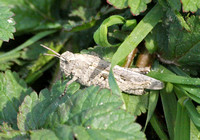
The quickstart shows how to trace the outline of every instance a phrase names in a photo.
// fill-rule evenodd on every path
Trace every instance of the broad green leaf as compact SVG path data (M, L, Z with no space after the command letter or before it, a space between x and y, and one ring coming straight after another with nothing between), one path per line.
M3 125L0 125L0 139L17 139L24 140L28 139L28 135L27 137L26 132L21 131L17 130L15 130L10 126L6 123L3 123Z
M107 0L107 4L108 3L112 5L116 8L119 9L127 8L128 6L128 0L119 0L121 1L117 0Z
M21 79L19 77L16 72L7 71L4 73L0 73L0 124L4 123L2 122L6 122L10 125L12 125L16 130L17 116L18 108L22 102L25 96L30 94L33 91L29 88L27 88L27 86L25 82Z
M50 136L55 136L59 138L64 137L67 139L71 138L73 136L78 139L84 139L85 137L91 139L145 139L145 135L141 132L141 128L138 124L134 122L135 117L130 114L124 110L120 109L123 104L120 98L112 93L107 89L103 89L101 90L97 87L92 86L83 90L78 90L76 85L71 85L69 86L65 95L62 95L64 91L65 87L66 81L62 83L58 82L53 86L51 92L45 89L40 92L39 97L36 93L26 96L22 104L19 109L18 118L18 128L22 131L27 130L31 131L30 137L44 137L42 130L34 130L36 129L45 128L44 132L48 138ZM49 129L47 128L53 128L53 131ZM66 133L63 131L67 129Z
M163 14L162 7L158 4L151 9L151 10L139 23L134 29L131 33L120 46L117 51L114 55L112 59L112 67L113 67L126 57L131 51L137 47L137 46L147 35L154 27L159 21L161 18Z
M99 7L101 3L101 1L99 0L89 0L85 1L79 0L78 0L68 3L69 7L71 7L71 11L69 14L69 18L66 25L65 23L63 26L65 31L75 32L85 30L92 27L96 24L96 21L100 19L100 15L103 15L106 11L110 11L109 10L108 8L101 8L99 11Z
M38 130L30 131L30 135L31 133L30 137L31 139L36 140L59 140L59 139L55 134L53 131L45 129L41 129L43 130Z
M125 100L126 109L127 111L136 116L139 116L143 113L147 113L146 112L148 105L148 98L149 94L145 94L141 96L130 95L128 94L123 94L124 102Z
M7 41L8 43L9 39L13 39L14 37L13 38L13 34L15 31L15 26L14 28L15 22L12 17L14 15L10 10L8 7L4 7L0 6L0 40Z
M18 123L17 121L18 128L22 131L24 131L38 129L44 124L49 114L55 111L55 110L59 105L60 102L62 102L62 100L60 100L60 97L63 93L65 88L66 82L61 83L59 80L52 88L52 89L51 93L49 90L45 89L40 92L38 97L37 93L34 92L24 98L24 100L22 104L19 108L19 112L17 117Z
M3 5L10 7L15 16L14 18L17 24L16 23L16 28L17 32L23 33L32 31L37 30L48 29L56 29L61 27L62 26L58 23L54 21L54 17L52 15L52 10L55 3L55 0L38 1L32 0L1 0L0 4Z
M72 127L67 125L59 125L54 131L57 137L61 140L70 140L74 138L73 131ZM88 138L84 136L83 138L87 139L85 138Z
M133 121L135 117L119 108L123 105L119 97L111 93L109 90L105 89L101 90L97 87L92 86L83 90L80 90L73 94L63 96L66 100L64 104L61 104L56 112L59 114L54 113L50 115L48 120L52 120L46 123L46 126L52 126L52 128L56 124L62 123L67 125L65 129L68 128L68 132L72 133L77 139L84 139L83 136L89 139L144 139L144 135L140 131L140 126ZM70 137L72 134L68 134L67 137Z
M198 67L200 63L199 51L200 45L199 40L200 42L200 34L198 31L200 28L200 20L199 16L192 16L186 19L186 23L187 23L191 31L189 32L182 27L177 19L171 14L169 14L165 20L169 22L164 23L166 24L164 25L160 25L156 27L155 31L157 31L157 38L158 51L164 63L169 63L189 66Z
M183 7L183 11L186 12L196 12L199 8L200 10L200 1L198 0L181 0Z
M142 12L144 12L147 8L147 4L151 2L151 0L108 0L107 2L115 7L115 8L119 9L123 9L129 7L130 7L131 13L134 15L138 15Z
M146 11L147 7L147 4L151 2L151 0L128 0L128 5L130 8L132 14L134 15L138 15L142 12Z
M100 135L97 133L93 133L96 135L92 136L93 135L89 136L91 135L86 131L84 127L80 126L75 126L74 128L74 132L76 136L76 138L81 140L88 139L100 139L98 138L103 139L107 138L102 135Z
M177 140L186 140L190 139L190 120L188 116L188 114L183 102L184 102L185 97L182 97L182 99L181 97L177 103L177 109L176 118L174 132L174 139Z

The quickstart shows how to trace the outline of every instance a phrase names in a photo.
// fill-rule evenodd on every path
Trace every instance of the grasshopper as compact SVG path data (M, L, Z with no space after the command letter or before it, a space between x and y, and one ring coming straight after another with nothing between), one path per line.
M45 54L48 55L52 55L58 57L60 60L60 64L61 72L62 72L67 76L73 75L73 77L70 83L76 80L81 84L85 86L97 85L101 87L102 88L109 88L108 78L109 72L111 65L110 63L102 59L97 56L86 54L75 54L68 51L67 51L62 54L60 54L49 48L43 45L40 45L47 49L53 52L55 54ZM160 81L142 74L145 70L145 68L141 69L142 68L126 68L116 65L113 69L113 73L117 83L120 89L124 92L131 94L140 95L144 94L144 89L157 90L163 89L164 85L161 81Z

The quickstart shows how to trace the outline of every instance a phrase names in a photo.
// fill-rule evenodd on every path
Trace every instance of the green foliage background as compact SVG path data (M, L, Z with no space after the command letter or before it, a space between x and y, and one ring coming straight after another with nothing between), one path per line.
M116 139L173 139L177 140L190 139L199 139L200 133L200 116L199 112L200 96L200 81L199 77L200 51L200 19L199 12L200 4L199 0L190 1L184 0L155 0L151 2L150 0L109 0L105 1L99 0L78 0L74 1L66 0L0 0L0 7L0 125L0 139ZM123 65L126 57L131 51L142 44L149 53L156 56L151 70L147 75L162 81L165 83L165 88L159 91L146 91L145 95L139 96L132 95L125 93L121 93L110 70L109 81L111 90L105 89L100 89L96 86L86 87L75 82L69 85L67 89L67 93L63 95L66 83L71 78L64 79L60 77L59 63L57 59L52 56L44 56L43 53L52 53L39 45L43 44L57 52L62 53L67 50L77 53L82 53L95 54L111 63L113 68L116 64ZM135 61L131 67L135 67Z

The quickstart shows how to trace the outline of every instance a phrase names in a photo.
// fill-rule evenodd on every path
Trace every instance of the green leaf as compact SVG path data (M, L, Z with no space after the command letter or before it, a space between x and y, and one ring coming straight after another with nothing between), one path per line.
M144 12L147 8L147 4L151 2L151 0L108 0L107 2L112 5L116 8L118 9L122 9L125 8L130 7L131 13L134 15L138 15L142 12Z
M199 96L200 88L196 86L179 85L175 85L178 87L182 89L183 91L184 89L183 93L185 94L193 100L197 102L198 103L200 103L200 94Z
M199 9L197 8L200 8L200 1L198 0L191 0L193 1L187 0L181 0L183 7L183 11L186 12L195 12Z
M109 9L104 7L99 10L99 5L100 7L101 1L99 0L90 0L84 1L84 2L80 0L75 0L77 1L70 2L69 4L72 9L70 13L69 14L69 19L67 23L63 25L63 28L67 31L75 32L85 30L92 27L96 24L96 21L100 19L100 15L102 15L106 12L104 11L109 11Z
M177 140L189 140L190 138L190 119L189 119L187 111L183 104L183 103L185 99L185 97L182 97L182 99L181 97L177 103L177 111L175 124L174 133L174 139Z
M184 27L188 32L191 32L191 30L189 26L186 22L184 18L181 14L182 13L178 12L175 11L176 18L180 21L179 22L183 28Z
M162 91L161 89L161 97L164 113L167 126L170 138L171 139L173 139L174 135L174 127L176 116L177 109L176 111L177 101L175 95L172 91L172 93L167 93L164 88Z
M128 4L130 8L132 14L134 15L138 15L142 12L146 11L147 7L147 4L151 2L151 0L128 0Z
M74 138L73 133L73 131L71 127L67 125L59 125L54 131L57 137L61 140L70 140ZM84 139L88 138L85 136L81 138L86 138Z
M195 78L180 76L173 74L160 73L160 71L150 71L148 74L148 76L155 78L162 81L167 82L179 84L188 85L199 85L200 83L200 78Z
M121 16L117 15L113 15L113 16L108 17L110 18L105 19L101 25L96 31L94 34L93 39L94 37L95 42L99 45L104 47L119 46L119 44L110 44L108 41L107 37L108 31L108 27L116 24L123 24L125 23L125 19Z
M165 134L163 125L162 125L158 119L158 118L154 113L151 118L150 122L152 126L156 132L160 139L164 140L168 140L169 139L167 135Z
M53 29L57 29L61 27L61 26L59 23L55 22L51 12L55 3L55 0L36 1L34 0L26 0L12 1L2 0L0 3L1 4L12 8L13 13L15 13L15 17L14 18L17 24L16 25L16 29L18 33L25 33L36 30Z
M86 22L80 22L68 21L68 23L63 25L63 27L66 31L71 32L75 32L85 30L94 26L95 24L97 19L92 19Z
M44 129L40 130L30 131L31 135L31 139L36 140L38 139L39 140L39 139L44 140L50 140L48 139L53 140L60 140L58 138L53 131Z
M53 66L53 63L54 65L56 61L50 62L54 57L52 56L44 56L44 54L41 54L38 58L34 63L33 65L28 67L29 72L26 78L26 82L30 84L31 83L32 83L42 75L44 71L48 69L49 67ZM56 45L55 47L53 43L52 43L48 45L45 45L52 49L56 51L57 52L59 52L63 46L64 45ZM38 49L41 48L43 48L38 44L34 45L34 47ZM48 54L52 53L50 52L52 51L43 50L43 52L46 52Z
M24 140L28 139L27 134L26 136L26 132L21 131L17 130L15 130L8 125L7 123L3 123L3 125L0 125L0 139L17 139Z
M124 102L125 100L126 110L136 116L140 116L142 113L146 113L146 112L148 105L148 98L149 94L145 94L141 96L130 95L128 94L123 94Z
M148 123L152 117L155 109L157 105L159 94L158 95L159 91L150 91L149 98L148 110L147 117L144 129L144 132Z
M82 6L83 7L85 7L89 10L91 10L99 8L100 4L101 4L101 0L89 0L85 1L79 0L75 0L77 1L72 1L74 2L70 3L73 9L74 9L78 8Z
M107 4L108 2L109 4L114 6L115 8L120 9L127 8L128 6L128 0L119 0L121 1L115 0L107 0Z
M73 88L77 85L69 86L66 94L62 95L65 88L66 81L62 83L58 81L52 88L51 92L45 89L40 92L39 97L36 93L26 96L22 104L19 109L18 118L18 126L21 131L37 129L41 128L45 128L46 135L54 136L56 132L57 137L61 138L62 136L66 138L70 138L73 136L78 139L83 139L88 137L90 139L145 139L145 135L140 131L141 128L138 124L134 123L135 118L130 114L119 108L123 105L121 99L117 96L113 94L107 89L103 89L101 90L97 87L92 86L83 90L78 90L77 88ZM41 130L33 132L38 134L38 136L43 136ZM54 133L46 129L53 128ZM63 131L67 129L66 133Z
M10 18L15 14L12 13L8 7L4 7L0 6L0 40L7 41L8 43L9 39L14 39L13 34L15 31L14 24L15 26L15 21L12 19L14 18Z
M157 4L153 9L149 12L148 13L139 23L134 29L131 33L120 46L117 51L114 55L112 59L112 67L113 67L126 57L131 51L137 47L137 46L146 36L153 28L159 21L161 18L163 14L162 8L161 6Z
M112 69L110 69L108 80L109 84L109 86L114 95L115 95L119 96L123 99L121 90L120 89L115 79Z
M108 89L101 90L97 87L92 86L82 91L79 91L75 93L66 101L65 106L60 107L60 120L64 123L70 125L72 129L76 129L74 131L76 137L79 138L83 135L87 135L91 139L116 139L122 138L131 139L136 138L143 139L142 133L137 131L141 129L134 123L133 124L134 117L128 113L118 108L123 105L119 97L110 93ZM67 110L63 109L66 108Z
M153 31L145 37L145 46L149 53L151 54L155 52L156 52L156 51L158 47L156 43L157 43L154 38L155 38L154 33L153 35Z
M19 107L23 100L25 96L30 94L32 91L29 87L28 89L26 83L22 80L21 80L17 74L17 73L9 71L4 72L6 73L0 73L0 124L4 123L2 122L6 122L9 124L13 126L13 128L16 128L18 107Z
M93 37L96 43L97 44L104 47L113 47L118 46L120 45L119 41L123 42L124 40L128 35L135 27L137 25L137 21L134 19L129 20L125 20L122 16L116 15L114 15L104 20L100 27L95 32ZM117 25L118 24L123 24L120 30ZM109 43L112 41L113 42L118 42L116 43L111 43L113 44ZM109 39L110 41L107 40Z
M200 136L200 131L198 127L197 128L191 120L190 122L190 138L191 140L194 139L198 139ZM196 108L199 114L200 112L200 106L196 106L198 107Z
M180 0L167 0L167 1L172 9L176 11L180 11L181 7L181 3Z
M169 21L164 24L166 25L161 25L157 26L157 35L157 39L158 51L164 63L169 63L196 67L199 66L200 58L199 54L200 42L199 44L200 38L200 33L197 31L200 30L200 18L197 16L192 16L188 18L187 18L186 22L190 29L190 32L189 32L183 28L179 22L175 17L175 15L169 13L169 15L167 15L167 19L165 19L165 20ZM170 19L168 18L171 17Z
M188 114L190 118L194 124L195 125L199 128L200 128L200 114L196 109L194 105L191 100L187 98L187 99L184 100L183 105L185 105L186 110L187 108Z
M32 37L26 41L25 42L14 49L8 52L4 53L0 55L0 64L4 63L2 64L6 65L6 63L10 64L7 66L5 66L2 68L7 67L12 64L9 63L11 62L9 61L16 61L18 57L19 59L20 55L20 51L25 48L29 46L30 45L31 45L42 38L55 32L54 30L52 31L47 31L41 32Z
M122 110L116 109L123 104L120 102L118 97L112 95L106 90L99 91L99 89L95 87L90 87L88 90L91 92L85 91L87 93L81 93L84 94L80 97L75 94L73 95L76 96L74 104L72 105L73 107L70 112L72 113L69 122L67 123L73 125L78 124L82 124L85 128L89 136L90 137L94 139L118 139L122 138L131 139L142 139L141 134L138 133L139 127L132 123L132 121L130 121L134 118L129 114L126 113ZM90 98L90 102L89 102L85 99ZM80 105L78 107L77 105L78 101ZM137 135L133 136L133 134L134 133ZM81 107L82 109L84 111L81 111Z
M131 31L136 27L137 23L136 19L129 19L131 20L126 20L125 24L122 26L122 30L125 31L129 31L130 30Z
M74 17L72 16L76 17L76 16L80 18L81 20L85 22L90 20L94 17L91 16L95 16L96 12L97 11L92 10L94 11L92 11L85 7L82 6L78 7L79 8L73 10L69 15L70 17Z
M66 82L60 83L62 82L58 82L52 87L52 91L51 92L46 89L42 90L39 95L39 98L37 94L37 93L34 92L30 95L26 96L22 104L19 108L19 112L17 116L18 124L17 124L19 129L22 131L32 130L40 128L45 122L49 114L55 111L59 104L61 102L60 97L63 93L65 88Z
M0 69L1 71L5 71L10 69L11 65L13 65L14 62L2 62L0 65ZM12 59L18 58L19 57L19 53L16 54L18 55L13 56Z

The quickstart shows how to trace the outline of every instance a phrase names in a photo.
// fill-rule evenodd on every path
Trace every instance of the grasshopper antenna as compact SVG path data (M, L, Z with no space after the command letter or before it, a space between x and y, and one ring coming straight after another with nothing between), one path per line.
M61 55L52 49L42 44L40 44L40 45L48 50L49 50L55 54L50 54L44 53L44 55L53 56L63 60L65 60Z

